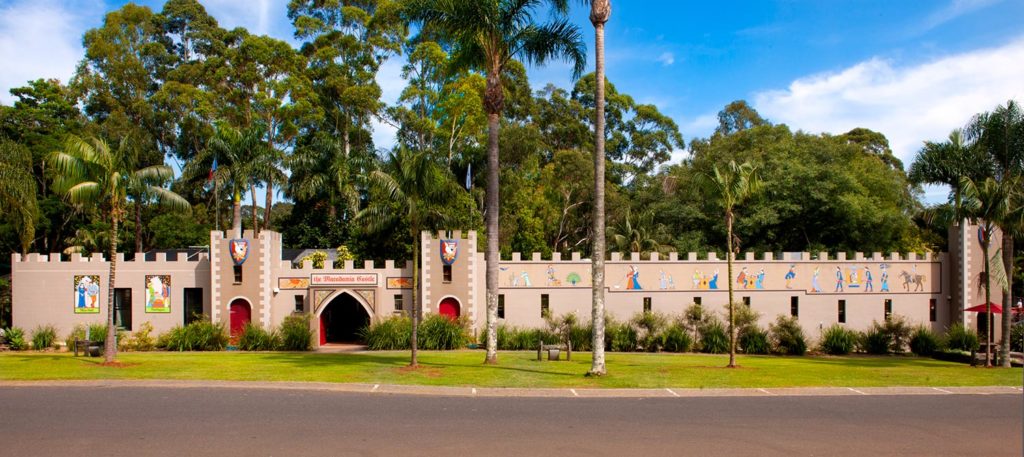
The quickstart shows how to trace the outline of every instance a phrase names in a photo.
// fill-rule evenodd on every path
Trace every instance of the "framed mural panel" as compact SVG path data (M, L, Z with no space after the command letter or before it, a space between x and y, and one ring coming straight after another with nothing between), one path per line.
M170 275L145 275L145 288L146 296L145 313L171 313L171 279Z
M412 289L412 277L388 277L386 287L388 289Z
M310 284L310 278L306 277L283 277L278 279L278 288L282 290L286 290L307 289Z
M100 275L74 275L73 279L74 291L74 314L99 314Z

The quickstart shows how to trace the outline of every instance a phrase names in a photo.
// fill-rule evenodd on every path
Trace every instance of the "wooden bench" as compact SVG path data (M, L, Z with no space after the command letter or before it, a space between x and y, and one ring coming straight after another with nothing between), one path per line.
M94 356L98 356L102 351L106 343L102 341L98 341L80 340L76 339L73 343L74 356L78 357L78 353L81 348L83 355ZM98 352L94 355L89 353L90 347L94 347L98 348Z
M539 361L543 361L542 353L547 351L549 361L553 360L557 361L560 360L560 351L566 351L566 360L571 361L572 346L570 341L568 341L564 344L544 344L542 340L538 342L537 359Z

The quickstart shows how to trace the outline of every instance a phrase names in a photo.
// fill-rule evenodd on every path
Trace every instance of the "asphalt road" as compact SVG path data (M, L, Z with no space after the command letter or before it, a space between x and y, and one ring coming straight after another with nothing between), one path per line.
M489 398L349 393L312 390L140 387L6 387L0 388L0 456L103 455L183 456L204 455L233 456L395 456L399 455L488 456L634 456L727 455L731 456L816 455L1022 456L1022 394L982 395L793 396L696 398Z

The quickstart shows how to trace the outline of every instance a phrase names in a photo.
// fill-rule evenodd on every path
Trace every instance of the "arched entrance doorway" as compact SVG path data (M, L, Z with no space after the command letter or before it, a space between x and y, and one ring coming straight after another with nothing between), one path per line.
M230 314L230 333L231 337L235 337L241 334L246 324L251 321L251 307L247 300L239 298L232 301L229 308Z
M438 309L438 313L453 320L457 319L461 313L461 307L459 301L453 297L445 297L440 303Z
M354 297L348 293L342 293L329 302L324 308L319 317L320 333L319 341L321 345L329 343L362 343L363 341L359 334L361 329L370 324L370 316L361 303Z

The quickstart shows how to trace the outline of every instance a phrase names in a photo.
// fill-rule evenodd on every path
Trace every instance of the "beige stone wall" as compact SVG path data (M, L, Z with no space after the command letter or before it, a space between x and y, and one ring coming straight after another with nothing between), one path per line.
M87 258L76 254L63 258L58 254L45 255L29 254L25 259L16 253L12 257L13 324L31 332L36 326L50 324L57 327L59 337L62 341L76 324L105 323L107 316L109 264L100 253ZM204 253L194 260L187 260L185 254L180 254L177 261L168 261L161 252L154 261L144 261L144 254L136 254L134 261L124 261L119 253L115 288L132 288L132 330L136 330L146 321L154 326L154 336L182 323L184 318L184 288L203 288L204 310L209 311L211 288L209 270L211 264ZM145 275L169 275L171 279L171 307L169 313L145 313ZM74 314L75 294L74 275L99 275L99 314Z

